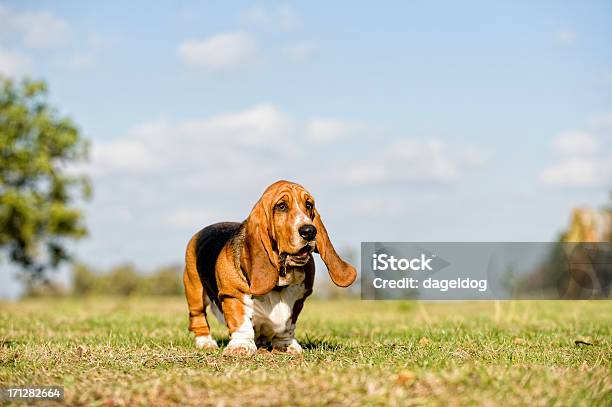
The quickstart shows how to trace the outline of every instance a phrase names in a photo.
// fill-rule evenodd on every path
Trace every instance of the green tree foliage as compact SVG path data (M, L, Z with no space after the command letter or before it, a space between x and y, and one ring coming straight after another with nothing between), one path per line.
M47 102L47 88L44 82L27 80L20 83L0 78L0 255L28 272L31 277L42 277L44 271L56 267L70 258L65 246L68 240L82 238L86 233L82 214L74 202L80 198L89 198L90 188L86 177L69 172L69 166L87 158L88 145L70 119L61 116Z
M82 264L77 264L73 270L73 285L72 294L76 296L106 295L117 296L166 296L179 295L183 293L182 270L180 266L168 266L160 268L148 273L140 272L129 264L115 266L108 271L102 272L95 271Z
M166 266L158 269L150 275L143 278L143 282L142 293L150 295L179 295L183 293L182 268L178 266Z

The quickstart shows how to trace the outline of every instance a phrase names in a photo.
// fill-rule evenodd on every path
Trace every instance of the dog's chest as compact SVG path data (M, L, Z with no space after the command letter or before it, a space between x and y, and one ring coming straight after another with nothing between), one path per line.
M256 337L270 339L283 333L291 329L291 318L294 306L297 301L303 298L306 291L303 282L287 286L279 290L272 291L262 296L253 297L253 324L255 331Z

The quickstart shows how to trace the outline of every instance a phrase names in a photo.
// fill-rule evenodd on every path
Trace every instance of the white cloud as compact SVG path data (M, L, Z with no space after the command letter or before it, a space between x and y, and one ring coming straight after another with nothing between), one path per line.
M283 145L282 140L292 134L293 120L272 105L262 104L242 111L217 115L209 118L184 120L178 123L172 123L162 120L156 120L141 124L130 129L126 135L116 141L94 144L92 155L93 173L100 174L116 172L129 173L140 173L153 171L182 170L188 173L203 165L224 162L230 163L242 153L252 151L276 151ZM202 153L211 154L203 164Z
M10 55L5 48L0 64L6 71L16 72L11 76L19 76L31 71L30 55L36 55L46 58L52 55L52 60L58 67L81 71L93 67L99 59L99 51L106 49L111 45L117 42L116 37L112 35L95 33L81 33L83 38L79 38L76 43L70 24L64 19L48 11L17 11L0 5L0 49L4 45L13 49L19 49L18 53L13 51ZM63 52L52 54L46 51L41 54L40 49L53 49L56 53L60 48L61 51L71 50L71 56ZM74 48L78 42L80 50Z
M35 48L45 48L54 46L63 45L68 33L68 25L64 20L60 19L52 14L47 12L38 12L34 13L25 13L17 17L16 24L22 31L24 35L24 41L25 45Z
M267 10L260 6L253 6L244 13L244 17L249 23L260 26L265 26L269 25L272 21L272 17Z
M136 173L145 172L159 167L160 162L156 159L155 154L146 143L141 142L130 138L125 139L106 144L103 143L95 144L92 151L92 169L94 174L101 174L109 172L120 171L127 173Z
M268 9L260 6L256 6L252 7L245 12L244 16L247 22L258 27L269 28L276 28L287 31L295 30L301 27L302 25L301 19L291 6L286 5L275 8Z
M260 62L259 49L257 42L246 34L241 32L231 32L216 35L204 40L188 40L179 45L177 52L179 57L184 63L190 67L215 72L230 71L250 67Z
M346 178L349 183L361 185L366 184L398 183L435 184L451 182L459 178L463 172L471 167L484 165L484 159L477 162L464 159L470 154L474 154L476 147L470 147L468 155L459 148L452 148L442 141L434 140L401 139L387 145L380 151L371 153L371 158L360 163L347 167Z
M19 77L29 72L31 68L31 61L28 56L20 52L0 48L0 74L9 77Z
M198 225L205 225L211 223L214 219L214 215L211 211L201 208L191 209L181 209L171 212L163 219L165 225L178 229L189 229L191 230Z
M382 162L366 162L350 166L346 172L346 181L352 184L360 184L383 183L390 180L391 176L389 168Z
M461 166L470 167L478 167L483 166L489 163L493 157L493 153L489 150L480 147L470 146L463 146L463 147L455 151L456 156L456 160Z
M13 10L0 4L0 74L9 77L19 77L31 73L32 67L32 61L25 49L62 47L66 45L69 38L70 27L66 21L52 13L47 11L23 12Z
M602 114L594 115L589 119L588 124L590 130L596 132L604 137L612 137L612 113L604 113Z
M316 52L317 48L316 44L309 42L299 42L294 44L289 45L284 48L283 51L290 59L296 62L303 62L311 58L314 53Z
M3 27L0 30L0 36L7 37L16 37L24 46L32 48L46 48L65 45L69 32L69 26L67 22L54 14L46 11L28 12L16 12L0 5L0 19L3 23Z
M301 27L301 20L295 12L290 6L286 5L281 7L277 10L278 19L280 28L286 30L293 30Z
M580 158L568 158L542 171L540 178L542 183L553 186L576 187L585 187L606 186L611 181L612 169L612 162L598 159Z
M326 143L335 141L362 133L365 131L365 126L359 123L353 122L332 118L314 118L307 123L306 133L310 140L319 143Z
M179 183L189 188L202 189L230 186L234 183L253 184L285 177L307 177L329 183L369 184L373 183L404 182L421 183L426 182L443 183L459 179L467 169L484 165L490 155L475 146L452 147L439 140L402 139L381 143L368 138L354 137L369 131L364 124L331 117L298 120L284 113L272 105L262 104L240 111L172 123L165 120L155 120L133 127L122 137L114 141L93 144L91 171L95 176L144 176L157 178L171 176ZM360 144L366 149L357 165L353 156L338 156L334 159L317 158L314 166L312 156L321 156L319 143L338 142L338 151L344 151L343 146L350 142L351 149ZM377 142L376 146L368 149L367 142ZM224 176L206 177L201 174L220 174Z
M562 45L567 46L571 45L575 43L578 35L577 32L571 29L562 29L564 30L559 30L556 34L556 38L558 43Z
M96 59L94 55L90 53L75 53L69 58L67 62L67 66L72 69L80 71L81 70L85 70L90 68L95 65Z
M571 155L592 155L598 150L598 141L590 134L580 130L578 131L570 131L559 134L553 141L553 146L558 153Z
M383 213L387 215L405 215L408 210L408 205L404 201L392 199L388 199L387 197L365 195L362 199L350 201L348 209L352 214L363 216L375 216Z
M193 127L193 132L198 130L209 137L216 137L220 140L227 143L251 146L261 146L270 145L277 141L281 138L290 134L292 124L292 120L272 105L263 104L240 112L235 113L223 114L213 118L201 121L194 121L186 125Z
M590 119L587 125L587 130L578 130L561 133L552 140L552 148L557 154L557 160L540 173L539 180L543 185L572 188L599 187L608 187L612 182L612 141L607 132L612 124L612 115L599 115Z

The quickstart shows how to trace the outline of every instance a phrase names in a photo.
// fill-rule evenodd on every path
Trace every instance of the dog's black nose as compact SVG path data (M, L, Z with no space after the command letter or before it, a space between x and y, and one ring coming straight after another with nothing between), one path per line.
M315 237L317 232L315 226L306 224L307 225L302 225L298 230L301 237L308 241L312 241Z

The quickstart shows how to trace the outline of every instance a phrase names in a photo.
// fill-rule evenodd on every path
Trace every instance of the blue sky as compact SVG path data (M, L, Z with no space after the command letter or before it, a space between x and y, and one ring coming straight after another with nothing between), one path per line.
M358 248L360 241L549 241L566 225L572 206L607 204L612 182L612 8L610 1L542 2L392 2L356 7L354 2L225 2L173 2L159 5L143 2L0 1L0 73L13 77L32 76L49 81L52 102L73 119L93 142L92 161L82 169L92 174L95 198L85 206L91 236L74 247L77 257L100 268L128 260L144 268L181 261L185 243L196 229L218 220L243 220L265 186L286 177L302 183L312 192L338 246Z

